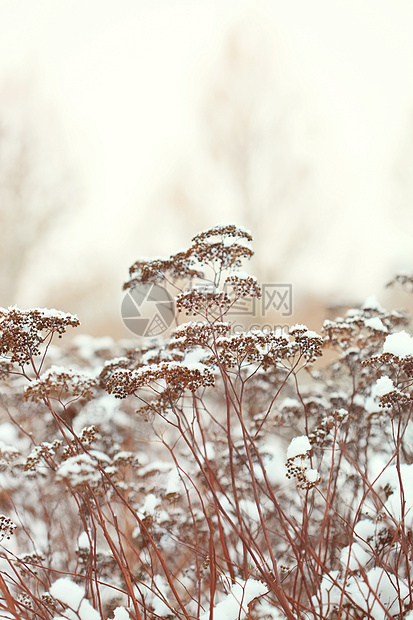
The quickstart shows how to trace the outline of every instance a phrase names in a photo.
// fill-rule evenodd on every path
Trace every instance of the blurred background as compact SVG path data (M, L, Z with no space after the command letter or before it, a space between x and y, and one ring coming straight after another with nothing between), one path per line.
M122 337L129 334L121 321L122 285L133 262L140 256L168 255L186 247L194 234L222 222L243 225L253 234L255 258L246 268L263 282L293 284L293 321L305 322L314 329L319 328L329 306L359 303L373 294L384 305L408 306L408 297L384 288L397 271L413 271L412 223L413 187L413 3L403 0L167 0L0 0L0 306L48 306L79 314L84 333Z

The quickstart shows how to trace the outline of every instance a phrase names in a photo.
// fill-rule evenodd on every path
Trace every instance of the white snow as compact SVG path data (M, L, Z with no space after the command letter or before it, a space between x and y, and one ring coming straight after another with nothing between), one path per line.
M258 523L260 522L260 518L257 506L255 502L250 500L244 499L239 499L239 509L250 519Z
M159 505L160 501L153 493L150 493L145 497L145 501L143 505L140 509L138 513L141 517L148 515L154 515L156 507Z
M97 469L97 461L93 460L88 454L80 454L69 458L60 465L56 473L56 476L61 479L67 479L73 487L86 482L95 482L100 479L100 475Z
M20 441L19 434L15 425L14 425L9 422L4 422L0 424L0 436L2 440L3 445L13 446Z
M37 307L24 310L15 305L5 308L1 307L0 310L5 311L17 311L19 314L28 315L33 312L37 312L48 318L74 320L72 319L79 320L77 314L66 313L62 311L52 308L43 308Z
M371 551L371 546L368 541L372 539L376 534L378 527L374 521L369 519L363 519L357 523L354 528L354 533L357 539L358 543L364 548Z
M52 308L35 308L31 310L35 310L41 312L45 317L61 319L78 319L78 316L76 314L66 313L62 311Z
M149 364L147 365L132 371L132 377L140 378L141 376L151 372L157 373L159 371L165 371L166 373L171 370L180 368L187 369L191 371L197 371L203 375L210 372L207 366L199 362L189 361L191 362L182 362L173 361L169 362L162 362L159 364ZM128 370L120 369L116 372L120 374L129 372Z
M309 330L306 325L302 324L296 324L292 326L291 326L288 332L301 331L305 332L301 335L310 338L322 338L319 334L312 330Z
M84 599L85 593L84 589L67 577L62 577L53 583L50 589L50 594L62 603L71 607L74 609L78 609L82 600Z
M365 612L365 617L372 618L376 620L385 620L390 617L394 617L399 611L399 600L406 600L409 594L409 589L406 583L401 579L394 580L381 567L374 567L359 576L356 571L347 578L345 586L340 580L338 571L332 571L327 575L323 576L318 595L313 597L313 603L322 610L322 617L328 617L333 609L349 599ZM352 570L357 571L363 563L363 550L357 549L355 557L359 555L361 562L351 559ZM348 546L342 552L341 561L346 560L348 556ZM388 611L383 609L382 604Z
M285 397L280 406L280 409L289 408L296 409L301 407L302 406L298 400L294 398L289 397Z
M210 353L201 347L196 347L191 350L186 352L185 357L181 364L189 368L198 368L202 373L202 368L205 368L205 366L200 364L204 359L210 355Z
M168 599L167 597L168 591L168 587L166 579L161 575L155 575L153 580L154 582L154 590L155 590L152 603L154 613L161 618L171 614L171 606L167 604ZM160 593L156 595L156 591Z
M364 575L360 577L354 576L348 580L346 590L347 594L358 604L360 608L368 612L368 617L378 620L386 620L389 616L392 617L399 613L399 600L406 598L409 594L409 588L399 577L396 581L381 568L378 566L372 568ZM382 607L383 604L389 612L387 613Z
M78 538L78 548L81 549L89 549L90 547L90 543L89 538L87 532L83 531Z
M413 355L413 337L404 330L402 330L386 337L383 347L383 353L390 353L400 358L403 358L407 356Z
M177 469L173 467L167 477L166 489L165 491L167 495L176 493L181 494L183 490L183 485Z
M319 472L315 469L307 469L309 470L305 470L304 474L309 483L316 483L320 480L320 476Z
M364 322L365 326L375 330L378 331L387 332L388 330L379 317L373 317L371 318L365 319Z
M380 304L377 299L374 295L370 295L365 301L362 305L362 309L366 310L370 310L370 309L379 311L383 311L383 307Z
M130 620L130 618L129 614L125 608L123 607L116 607L114 611L114 619L112 620Z
M364 401L361 397L359 404L364 407L367 412L371 414L376 413L381 411L379 404L380 397L393 391L396 389L391 379L386 375L384 375L378 379L375 384L373 384L371 388L370 395Z
M7 444L0 440L0 458L9 461L13 460L19 455L19 451L13 446Z
M111 350L115 343L112 337L107 336L103 337L95 337L85 334L79 334L72 338L72 344L76 347L77 351L76 352L86 360L93 359L97 351L104 350Z
M302 330L307 331L307 326L303 324L299 324L297 323L290 327L290 331L297 330Z
M214 443L212 441L208 441L206 442L205 443L205 458L209 460L213 460L215 458L216 452Z
M340 556L340 561L346 569L348 567L352 571L358 570L366 565L371 558L372 554L365 550L361 545L357 543L353 543L351 546L347 546L342 549Z
M172 605L168 605L168 595L169 587L167 581L164 576L157 574L153 576L152 583L149 585L143 582L139 583L139 590L136 588L136 594L137 598L142 598L143 595L146 607L151 607L156 617L161 618L171 615ZM129 616L125 616L125 620L129 620ZM120 616L120 620L124 620L122 616ZM119 619L115 615L115 620Z
M242 620L246 615L248 611L248 605L254 599L267 593L268 589L266 585L257 580L251 578L246 581L240 581L232 585L230 591L224 600L217 604L213 609L213 616L214 620ZM210 616L210 610L200 615L200 620L209 620Z
M303 336L305 336L309 338L321 338L321 336L316 332L312 330L308 330L308 329L304 332Z
M62 603L71 609L65 611L65 617L71 620L101 620L101 616L91 605L85 598L85 592L83 588L67 577L63 577L54 582L50 589L50 594Z
M262 453L261 458L265 473L267 478L272 485L276 486L285 484L286 471L284 454L285 452L285 446L283 441L278 437L271 438L271 443L268 442L262 445ZM257 479L261 481L263 478L263 471L260 465L258 463L254 465L254 473Z
M317 605L320 600L320 607L323 612L323 617L327 617L327 615L334 606L338 606L340 604L341 596L341 590L335 583L338 579L339 571L331 571L327 574L323 575L318 594L312 597L314 605Z
M386 513L394 519L396 523L401 521L404 517L404 524L407 529L413 529L413 464L400 464L400 477L396 465L389 466L380 476L376 484L382 487L388 486L394 491L386 500L384 506ZM402 489L399 486L401 481Z
M377 380L375 386L375 396L380 397L385 395L395 390L395 387L392 380L386 375L384 375Z
M293 438L288 447L287 452L287 459L292 459L300 455L306 455L311 449L311 445L307 435L297 437Z

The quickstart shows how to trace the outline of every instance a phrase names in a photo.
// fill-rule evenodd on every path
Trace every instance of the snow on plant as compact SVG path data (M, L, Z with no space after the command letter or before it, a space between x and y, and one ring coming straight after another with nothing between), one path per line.
M0 309L0 377L2 381L0 433L0 617L27 620L180 620L363 619L407 618L413 614L412 574L413 506L413 426L412 421L413 339L408 332L408 317L397 311L386 311L373 297L334 320L327 320L318 333L296 324L287 331L246 330L232 334L228 314L240 300L262 295L256 279L240 269L251 254L251 234L237 226L218 226L195 236L189 248L167 258L141 258L134 263L124 288L166 280L175 287L181 323L169 337L130 343L81 336L58 348L53 338L78 325L77 317L55 310ZM314 365L328 347L336 352L332 363Z
M215 620L241 620L247 616L248 612L248 605L255 599L264 595L267 590L266 586L261 582L251 578L244 582L237 581L230 585L228 593L224 599L215 606L212 613ZM211 616L211 609L200 615L200 620L208 620Z

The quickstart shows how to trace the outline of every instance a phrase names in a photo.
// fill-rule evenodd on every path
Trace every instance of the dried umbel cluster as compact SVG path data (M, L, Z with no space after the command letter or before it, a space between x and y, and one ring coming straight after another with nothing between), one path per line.
M66 400L70 402L82 398L89 401L93 396L93 391L96 385L96 379L92 378L84 373L70 369L60 368L53 366L41 375L39 379L34 380L25 388L25 399L35 401L35 402L48 397L58 401Z
M209 369L202 365L189 367L183 363L173 362L162 362L156 365L146 366L136 370L119 370L114 372L106 384L106 388L109 393L113 393L117 398L124 398L129 395L136 395L139 389L146 387L153 388L154 391L180 395L185 389L194 392L201 387L206 387L214 385L214 378Z
M230 323L226 322L214 321L211 323L207 321L199 321L184 323L176 328L171 338L170 344L170 348L178 348L183 351L199 346L204 347L211 344L214 339L227 335L231 328Z
M81 324L76 316L56 310L40 309L22 310L16 307L11 307L7 309L0 308L0 362L16 363L21 366L28 363L32 356L40 355L40 345L50 340L55 333L60 337L66 331L67 327L76 327Z
M124 289L132 288L138 284L153 283L166 279L190 281L194 279L208 279L205 269L209 267L214 275L220 274L229 269L240 268L243 259L250 258L254 252L245 244L253 240L251 235L246 231L234 225L218 226L197 235L192 240L192 244L187 251L180 252L167 258L141 259L135 262L130 269L130 280L124 285Z
M221 291L217 289L211 290L211 286L202 286L185 291L176 297L176 303L178 311L185 312L186 315L197 314L208 320L212 320L224 316L228 311L232 304L231 299L225 291Z
M287 451L286 470L287 470L286 477L295 479L298 488L307 490L311 489L320 482L320 476L317 470L311 467L311 445L308 437L302 436L293 439Z
M40 444L35 446L26 459L24 465L24 471L29 472L36 472L39 466L43 467L46 464L53 464L55 455L57 451L63 444L62 440L56 438L52 443L48 442L43 442Z
M334 441L338 426L347 418L348 412L344 409L339 409L341 410L331 412L321 420L308 436L311 446L324 447Z
M0 540L6 539L7 540L11 538L16 529L16 524L8 517L0 514Z
M377 347L383 343L387 335L400 326L406 325L409 321L408 317L403 313L396 311L389 312L380 306L374 298L368 298L361 308L352 308L346 311L345 317L338 317L334 320L326 320L323 325L322 332L326 344L339 349L350 356L357 354L357 356L363 355L362 359L366 359L375 353Z

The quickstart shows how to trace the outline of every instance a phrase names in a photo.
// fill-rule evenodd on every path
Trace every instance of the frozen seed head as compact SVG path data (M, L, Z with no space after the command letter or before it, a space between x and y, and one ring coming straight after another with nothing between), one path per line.
M2 515L0 515L0 536L2 541L5 537L6 539L10 539L14 532L17 526L14 523L9 517Z
M1 361L23 365L32 357L40 354L40 345L49 337L56 333L60 337L66 331L67 327L76 327L81 324L77 316L52 309L37 308L28 310L22 310L16 307L9 307L8 309L0 308L0 358L5 358Z
M195 364L187 365L177 362L162 362L159 364L155 364L143 367L136 370L116 370L106 384L106 388L109 393L113 393L116 398L125 398L130 395L135 394L140 388L149 387L156 385L158 390L160 389L165 392L181 393L186 389L194 393L198 388L214 385L214 378L210 370L204 364Z
M138 259L131 267L129 271L130 277L129 281L124 284L124 290L131 288L139 284L160 282L164 279L181 280L192 280L196 278L204 279L204 273L201 269L203 265L211 267L219 271L241 267L243 259L249 259L254 252L244 244L252 240L251 235L242 228L234 225L225 225L212 228L195 236L189 249L170 256L166 258L149 259L145 258Z
M57 398L61 399L65 396L70 397L73 401L73 397L89 400L93 397L93 393L96 386L97 380L79 371L55 367L51 367L49 370L42 374L40 378L31 382L25 389L25 400L38 401L47 397Z

